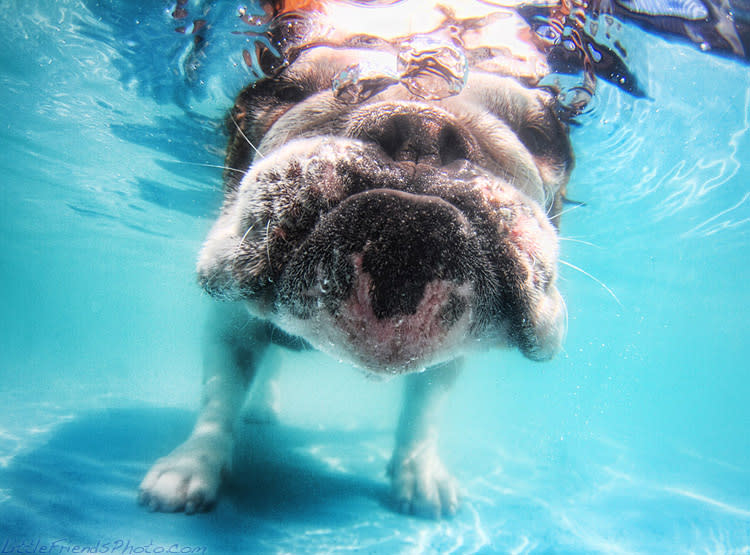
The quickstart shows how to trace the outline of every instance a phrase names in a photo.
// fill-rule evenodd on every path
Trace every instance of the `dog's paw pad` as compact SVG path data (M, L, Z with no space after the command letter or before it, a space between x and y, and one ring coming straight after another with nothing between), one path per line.
M209 510L215 502L219 484L213 484L199 476L187 474L177 471L166 471L156 478L152 486L141 486L139 494L139 502L153 511L168 512L174 512L183 511L189 514Z
M402 513L435 519L456 514L459 504L459 489L458 482L450 475L437 455L433 453L420 453L411 456L394 458L389 466L389 472L391 479L391 492L392 500L397 510Z
M210 510L216 502L221 481L221 476L226 466L225 459L212 453L198 451L182 446L166 457L157 461L142 482L139 489L138 502L153 511L168 512L184 511L188 514Z

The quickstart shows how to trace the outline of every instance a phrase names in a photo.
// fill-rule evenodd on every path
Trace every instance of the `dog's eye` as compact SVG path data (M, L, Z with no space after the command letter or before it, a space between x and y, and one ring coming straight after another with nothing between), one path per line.
M295 83L283 83L276 87L274 91L274 95L279 101L292 103L301 101L307 97L310 93L305 87Z
M282 77L268 77L254 83L245 89L242 94L243 98L249 101L256 99L276 100L282 103L293 103L301 101L315 92L314 87L310 84Z
M518 137L531 153L536 154L542 153L548 146L551 141L543 129L532 125L528 125L520 129L518 133Z

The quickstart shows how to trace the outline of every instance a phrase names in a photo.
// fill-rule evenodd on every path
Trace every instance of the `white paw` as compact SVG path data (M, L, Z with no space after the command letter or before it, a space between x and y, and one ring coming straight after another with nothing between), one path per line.
M146 475L139 488L138 502L154 511L171 512L184 511L190 513L210 510L216 501L223 474L228 471L231 454L231 439L212 436L206 436L190 439L178 447L173 452L157 461Z
M459 490L458 483L449 473L438 456L434 448L418 449L405 454L395 453L388 469L391 480L391 496L397 510L403 513L412 514L423 517L438 518L455 514L459 504Z

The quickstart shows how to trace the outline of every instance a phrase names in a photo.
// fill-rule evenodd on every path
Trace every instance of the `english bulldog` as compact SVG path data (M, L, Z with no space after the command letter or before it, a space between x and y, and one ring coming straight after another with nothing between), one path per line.
M573 161L567 126L559 116L554 92L537 84L549 71L543 49L528 39L528 25L517 13L478 1L432 2L414 0L360 8L350 3L317 3L303 13L293 12L270 27L271 47L257 58L269 75L243 89L229 115L224 204L200 254L196 270L200 284L216 301L207 326L202 405L193 433L182 445L155 463L140 486L140 502L154 510L195 512L210 509L232 458L235 423L246 394L259 373L266 350L273 344L297 348L308 345L351 363L373 376L403 376L406 392L388 472L394 508L402 512L435 517L454 514L459 505L459 486L439 458L436 413L462 366L463 355L479 348L517 348L531 360L544 361L558 353L566 330L566 307L556 285L558 254L558 216ZM266 380L253 385L273 395L273 383Z

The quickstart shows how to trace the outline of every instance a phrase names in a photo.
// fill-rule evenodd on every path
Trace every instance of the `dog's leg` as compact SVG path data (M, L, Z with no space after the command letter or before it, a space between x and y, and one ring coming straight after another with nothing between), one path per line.
M202 406L193 431L188 439L167 456L157 461L141 483L139 501L153 510L196 512L210 509L216 500L222 477L230 468L234 440L233 433L235 422L259 362L268 344L267 327L263 322L252 320L241 304L222 304L216 306L209 319L204 348L204 372Z
M280 379L281 356L278 348L270 349L257 373L254 378L247 405L243 411L243 420L257 424L274 424L278 422L281 406Z
M457 359L419 374L411 374L406 377L406 387L403 407L396 435L396 446L389 467L392 497L398 510L402 512L437 518L441 516L454 514L458 506L458 483L448 472L437 454L437 428L439 411L461 367L462 359Z

